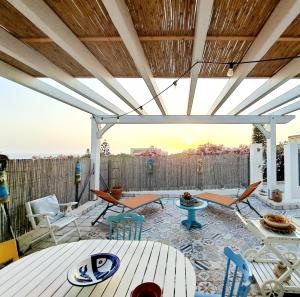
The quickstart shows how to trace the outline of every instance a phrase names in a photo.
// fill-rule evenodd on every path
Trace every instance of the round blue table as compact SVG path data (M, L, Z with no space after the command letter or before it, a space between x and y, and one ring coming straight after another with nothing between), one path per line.
M201 228L202 227L201 223L197 222L196 217L196 210L199 210L207 207L208 205L209 204L205 201L198 199L196 199L200 202L202 202L202 204L197 206L185 206L180 204L180 199L177 199L175 203L178 208L184 209L188 211L188 217L187 219L182 221L181 223L186 226L189 230L193 227L197 228Z

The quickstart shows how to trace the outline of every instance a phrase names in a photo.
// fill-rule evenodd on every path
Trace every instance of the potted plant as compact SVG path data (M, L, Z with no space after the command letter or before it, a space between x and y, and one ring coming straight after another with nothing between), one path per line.
M272 192L272 199L274 202L278 202L278 203L282 202L282 192L278 189L274 189Z
M111 194L114 198L119 200L121 198L123 189L122 186L118 185L116 185L112 187L111 190Z
M189 206L193 204L194 204L194 199L193 199L191 194L188 192L184 192L184 193L180 198L180 202L182 205Z

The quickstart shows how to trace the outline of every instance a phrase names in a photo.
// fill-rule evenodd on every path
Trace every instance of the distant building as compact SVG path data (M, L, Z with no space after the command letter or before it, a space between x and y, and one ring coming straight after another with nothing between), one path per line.
M153 147L155 146L151 146L147 148L131 148L130 150L130 154L135 156L142 155L150 155L167 156L168 154L169 153L158 148Z

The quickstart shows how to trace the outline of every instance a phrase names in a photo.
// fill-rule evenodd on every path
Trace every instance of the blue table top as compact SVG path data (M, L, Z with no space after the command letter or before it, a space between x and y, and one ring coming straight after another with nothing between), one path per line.
M200 202L202 202L202 204L198 206L185 206L180 204L180 199L177 199L175 203L177 207L182 208L180 209L192 210L196 210L200 209L205 208L209 205L208 204L206 201L200 199L196 199Z

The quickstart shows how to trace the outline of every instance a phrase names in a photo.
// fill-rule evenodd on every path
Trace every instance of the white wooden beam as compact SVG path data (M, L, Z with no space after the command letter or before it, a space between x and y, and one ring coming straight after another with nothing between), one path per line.
M264 116L248 115L233 116L227 115L217 115L213 116L207 115L169 115L165 116L157 115L150 115L140 116L129 115L120 117L117 121L116 117L110 116L99 116L95 117L97 120L98 124L118 124L116 123L125 124L269 124L272 120L279 124L284 124L289 122L295 118L294 116L284 116L262 115Z
M231 115L236 115L240 113L246 109L250 106L258 101L282 85L290 79L299 74L300 70L300 59L295 58L277 72L274 76L269 79L262 85L252 93L230 112Z
M91 178L91 186L90 184L91 189L94 189L99 190L100 188L100 152L101 138L99 134L101 129L94 118L93 116L91 119L91 167L93 171Z
M108 88L118 96L132 108L139 110L135 111L140 114L144 114L144 111L138 109L140 105L133 98L126 90L107 70L78 38L50 8L44 1L28 0L8 0L9 2L58 45L64 50L86 69L104 84Z
M300 108L300 101L293 103L278 110L272 113L272 115L285 115L295 111L298 111Z
M71 106L79 109L88 113L96 115L108 115L103 112L83 102L78 99L51 86L43 82L36 78L31 76L16 68L4 62L0 61L0 76L15 82L26 87L50 97L60 101Z
M269 134L269 138L266 139L267 149L267 181L268 197L271 198L272 196L272 191L277 188L277 180L276 159L276 123L274 119L273 118L268 126Z
M270 101L266 104L257 109L250 113L252 115L260 115L270 111L297 98L300 97L300 85L295 87L294 88Z
M160 110L163 115L167 114L166 108L163 101L162 97L158 95L160 92L152 73L144 51L140 42L129 12L128 8L123 0L102 0L103 3L111 19L119 33L122 39L136 66L138 71L142 77L148 88L152 96L155 97L155 101Z
M196 15L196 21L194 38L192 60L192 65L203 58L204 49L207 33L210 23L213 5L213 0L198 0L197 4ZM190 76L191 80L190 81L189 96L188 101L187 114L190 115L191 113L196 88L198 79L199 72L201 68L202 64L198 64L191 69Z
M125 112L119 108L85 85L58 67L41 54L32 48L26 45L14 37L2 28L0 26L0 50L25 64L48 77L60 83L76 92L86 98L108 110L115 114L122 114Z
M260 31L257 37L241 61L248 61L259 60L263 57L289 25L298 15L300 12L300 1L290 0L283 1L280 1L263 27ZM213 104L209 111L209 114L215 114L218 110L251 71L257 63L251 63L247 64L241 64L235 69L234 74L229 80Z

